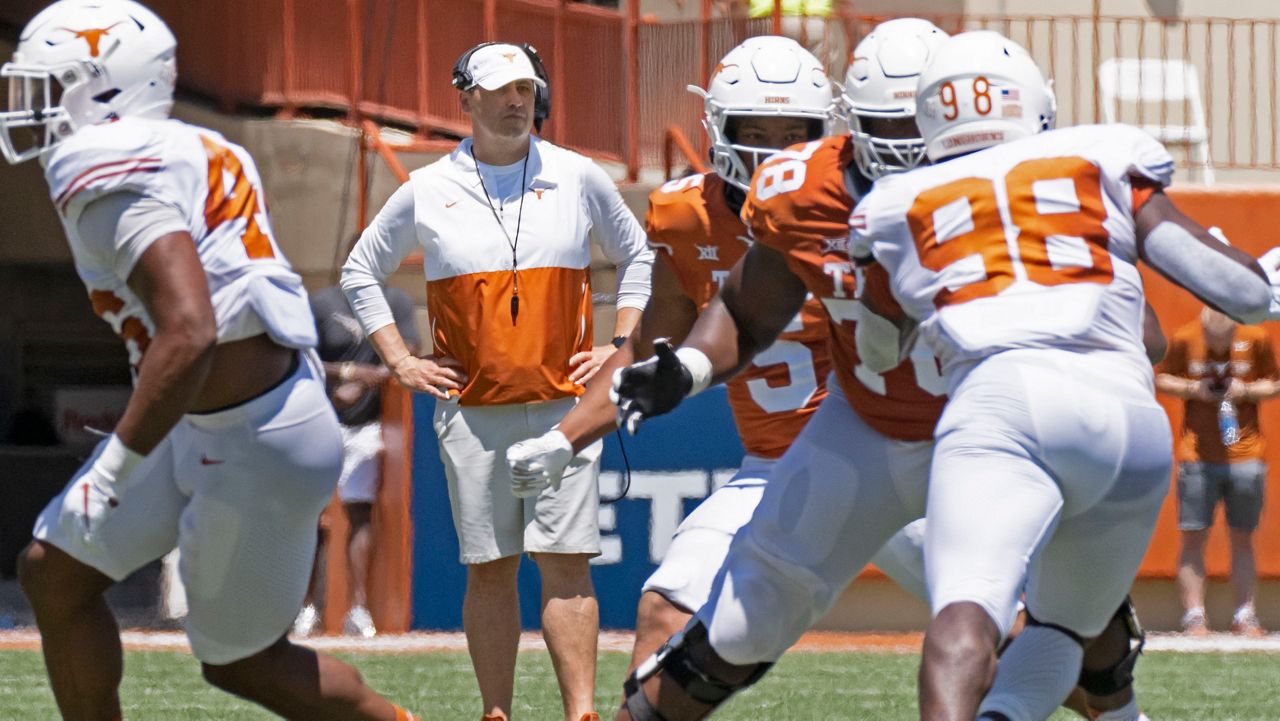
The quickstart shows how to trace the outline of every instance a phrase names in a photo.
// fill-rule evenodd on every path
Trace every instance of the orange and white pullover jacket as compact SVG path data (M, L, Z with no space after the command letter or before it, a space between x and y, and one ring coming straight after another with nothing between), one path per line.
M341 284L367 335L395 321L381 289L384 281L415 248L422 251L434 353L458 359L470 378L457 400L463 405L490 405L544 401L581 394L582 388L569 380L569 357L592 346L589 232L618 271L617 308L643 308L649 297L653 252L648 248L643 228L625 205L611 178L588 158L533 137L528 159L503 168L476 163L467 138L448 156L411 174L409 182L397 190L363 233L343 268ZM513 319L511 299L518 281L519 313ZM512 269L513 245L518 275Z

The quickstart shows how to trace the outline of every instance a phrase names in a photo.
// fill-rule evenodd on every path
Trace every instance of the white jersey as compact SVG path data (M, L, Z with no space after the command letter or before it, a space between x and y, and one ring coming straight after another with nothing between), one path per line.
M1050 348L1081 352L1110 352L1143 383L1151 385L1151 372L1142 345L1143 290L1138 268L1134 213L1156 188L1169 184L1174 162L1162 145L1137 128L1121 125L1074 127L1040 134L911 172L881 179L850 218L852 246L870 250L891 275L893 290L906 312L921 321L921 334L940 357L952 389L971 363L1004 350Z
M77 271L87 288L94 309L124 340L136 370L156 328L142 303L126 284L131 271L151 243L166 233L185 230L193 239L208 281L220 344L266 333L283 346L303 348L316 344L315 328L304 287L275 242L268 219L260 178L249 153L215 132L173 120L127 118L111 124L86 127L53 148L43 158L47 184L69 240ZM177 209L174 225L118 240L116 234L104 233L82 238L77 220L92 201L117 193L130 193Z

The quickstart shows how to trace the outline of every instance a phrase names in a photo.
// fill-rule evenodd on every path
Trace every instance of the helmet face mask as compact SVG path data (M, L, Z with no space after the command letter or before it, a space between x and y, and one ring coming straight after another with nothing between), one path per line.
M0 152L9 163L19 163L36 157L83 127L110 122L126 117L166 118L171 108L176 77L175 40L167 26L153 12L131 0L100 2L85 0L60 0L39 13L23 30L12 60L0 67L0 78L7 82L7 105L0 114Z
M805 140L813 140L830 134L834 110L834 98L830 82L817 59L791 39L774 36L752 37L727 54L718 65L707 90L694 86L687 88L704 99L703 125L711 142L711 160L716 173L729 184L747 192L754 169L782 148L757 146L737 141L736 128L747 118L792 118L806 121Z
M36 157L46 148L74 132L75 127L62 101L68 93L88 82L92 70L75 63L54 67L9 63L0 68L0 75L8 84L8 103L5 110L0 112L0 150L8 162L16 164Z
M913 113L908 116L884 116L862 115L851 112L848 116L850 132L854 142L858 166L867 177L873 180L889 174L910 170L926 162L924 141L917 129ZM889 130L884 129L891 121L904 128Z
M914 123L916 108L916 84L937 49L948 35L928 21L917 18L901 18L877 25L855 48L845 79L841 102L855 148L856 161L863 174L873 180L888 174L909 170L925 162L925 143Z

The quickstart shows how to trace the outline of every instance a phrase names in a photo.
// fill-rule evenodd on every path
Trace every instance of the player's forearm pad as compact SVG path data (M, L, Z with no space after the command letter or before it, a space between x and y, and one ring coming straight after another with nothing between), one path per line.
M1253 269L1207 246L1186 229L1172 222L1159 223L1147 236L1144 245L1146 260L1162 272L1202 299L1243 323L1258 323L1267 318L1272 296L1269 284Z

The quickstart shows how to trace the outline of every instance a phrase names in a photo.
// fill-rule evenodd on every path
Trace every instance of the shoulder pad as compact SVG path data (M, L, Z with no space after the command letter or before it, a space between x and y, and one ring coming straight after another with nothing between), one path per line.
M51 152L45 164L45 174L52 198L60 214L69 219L74 219L82 208L97 197L124 190L146 193L149 183L165 168L164 149L165 141L153 122L121 121L108 125L86 127L56 146Z

